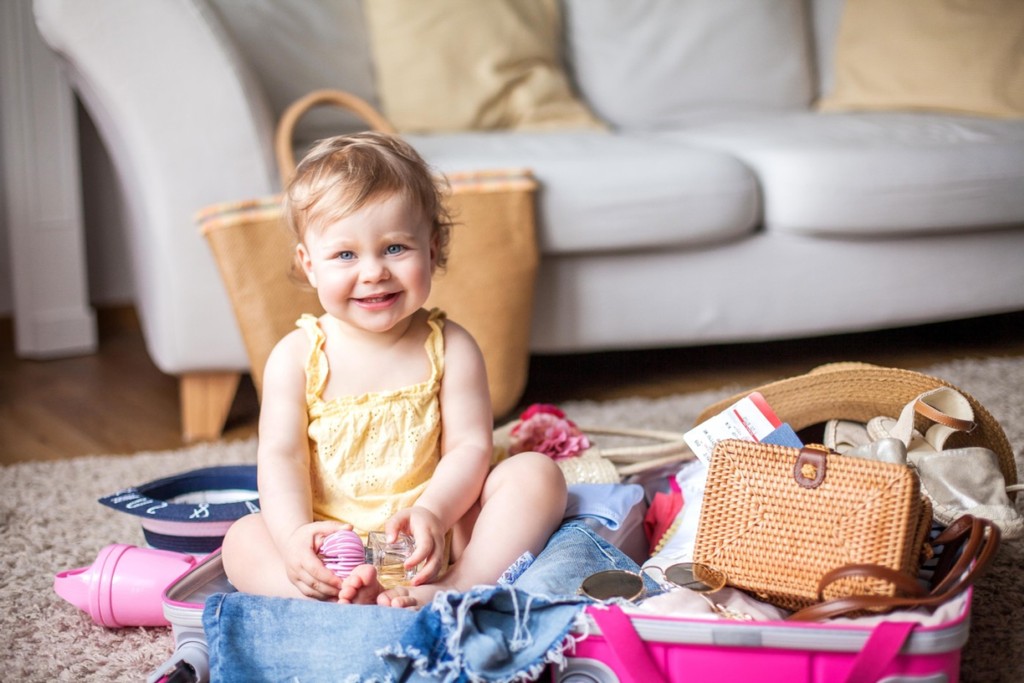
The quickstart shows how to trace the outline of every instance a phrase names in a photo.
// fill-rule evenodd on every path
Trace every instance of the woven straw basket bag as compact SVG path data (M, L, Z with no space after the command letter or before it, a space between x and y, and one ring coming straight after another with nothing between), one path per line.
M427 307L439 307L473 335L484 353L493 410L498 417L513 410L525 387L528 371L530 322L533 311L534 284L539 260L535 232L534 197L537 183L526 169L491 169L447 175L451 191L447 201L455 222L447 268L436 274ZM289 278L293 249L292 239L283 225L280 196L214 205L198 213L197 220L218 265L245 344L255 387L261 391L264 364L275 343L291 330L301 313L323 313L314 292ZM283 185L294 171L293 135L296 123L309 110L321 104L345 108L360 116L374 131L396 133L390 123L368 103L343 91L321 90L299 99L283 113L276 132L275 146Z

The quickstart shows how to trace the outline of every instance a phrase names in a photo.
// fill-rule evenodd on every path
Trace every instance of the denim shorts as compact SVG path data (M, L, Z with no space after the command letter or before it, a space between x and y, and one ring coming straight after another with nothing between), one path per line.
M539 674L548 664L561 661L564 642L589 600L576 594L581 581L594 572L610 569L640 570L636 563L579 520L563 523L537 558L508 586L481 586L465 593L441 593L430 605L418 611L362 605L348 605L230 593L210 596L202 616L210 653L211 679L217 681L460 681L469 680L510 681ZM660 591L654 582L644 579L650 595Z

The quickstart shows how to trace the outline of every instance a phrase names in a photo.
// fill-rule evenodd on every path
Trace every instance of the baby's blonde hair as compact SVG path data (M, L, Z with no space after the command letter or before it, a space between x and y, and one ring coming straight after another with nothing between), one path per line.
M284 193L283 208L285 220L296 242L302 242L310 227L324 226L350 215L371 201L398 195L403 196L419 208L432 224L432 235L437 251L435 265L439 270L446 266L452 221L444 200L448 185L443 177L434 174L420 155L406 142L395 136L374 132L335 136L319 141L300 162Z

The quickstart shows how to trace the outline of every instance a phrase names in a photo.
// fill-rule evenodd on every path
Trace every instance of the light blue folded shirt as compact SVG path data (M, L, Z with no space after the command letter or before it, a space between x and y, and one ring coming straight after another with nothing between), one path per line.
M584 517L595 518L612 531L619 528L634 506L642 500L644 495L644 488L637 484L581 484L568 485L568 498L563 521Z

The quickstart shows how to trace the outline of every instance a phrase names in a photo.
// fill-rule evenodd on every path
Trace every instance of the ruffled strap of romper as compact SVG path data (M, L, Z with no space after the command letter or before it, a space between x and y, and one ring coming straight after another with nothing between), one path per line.
M327 358L323 351L323 347L326 337L320 326L317 317L310 314L303 314L295 325L308 333L311 344L305 367L306 377L306 395L307 405L311 405L316 402L321 400L321 395L327 380L328 370Z
M429 313L427 322L431 329L426 344L426 348L431 367L431 375L430 382L434 384L439 383L444 371L444 355L445 351L443 329L446 318L445 312L438 308L432 308Z

